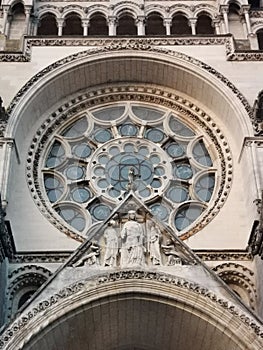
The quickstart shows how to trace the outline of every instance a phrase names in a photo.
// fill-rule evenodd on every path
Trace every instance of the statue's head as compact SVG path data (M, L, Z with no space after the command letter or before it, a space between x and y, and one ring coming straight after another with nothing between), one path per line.
M128 212L128 218L134 220L136 219L136 211L132 210L131 210L129 211Z

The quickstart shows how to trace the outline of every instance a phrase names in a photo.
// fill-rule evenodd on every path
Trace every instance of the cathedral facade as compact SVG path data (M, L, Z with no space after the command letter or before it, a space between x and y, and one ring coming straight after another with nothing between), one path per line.
M263 289L262 285L263 229L263 91L263 3L257 0L193 1L146 0L116 1L2 0L0 7L0 255L0 350L62 350L107 349L111 350L214 349L263 349Z

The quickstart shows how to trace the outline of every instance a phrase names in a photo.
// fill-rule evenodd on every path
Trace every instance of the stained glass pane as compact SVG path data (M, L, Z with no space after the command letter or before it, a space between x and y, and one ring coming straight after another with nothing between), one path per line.
M132 109L133 113L138 117L144 120L157 120L161 118L164 114L164 113L154 109L146 107L137 106L133 106Z
M80 179L84 177L84 168L80 166L72 165L65 169L65 173L68 179L72 180L76 180Z
M80 232L84 230L86 223L84 216L78 211L74 208L68 207L59 207L57 208L56 209L57 213L70 225Z
M158 143L164 140L165 136L165 135L162 130L155 128L151 128L153 129L148 129L145 135L146 138L155 143Z
M188 189L184 187L180 186L174 186L176 187L171 187L167 192L167 197L173 202L180 203L185 201L188 200L189 196Z
M179 209L175 217L175 226L179 232L180 231L183 230L193 223L202 213L204 209L202 206L198 206L197 204L192 204L192 203L188 205L183 207L184 208Z
M136 136L138 132L138 127L132 124L128 123L126 124L124 124L119 127L119 133L123 136Z
M84 134L87 129L88 125L87 119L85 117L83 118L82 118L72 124L64 130L62 134L64 137L71 138L75 138L80 136Z
M64 190L64 186L62 182L57 178L51 175L45 175L44 178L44 183L46 191L46 192L51 203L53 203L60 199L62 195Z
M91 209L91 213L93 217L97 220L101 221L106 220L109 216L111 212L111 208L109 206L102 204L100 204L95 206Z
M110 130L106 129L99 129L95 131L94 137L95 141L99 143L104 143L108 141L112 138L112 134Z
M91 197L91 193L88 188L84 187L76 187L70 192L71 196L71 197L75 202L82 203L87 202Z
M98 111L93 112L94 117L98 119L107 121L114 120L119 118L123 115L125 108L124 106L115 106L113 107L105 108L105 109Z
M184 148L176 142L172 142L166 149L170 157L175 158L181 157L184 156L185 152Z
M59 141L55 141L51 147L51 148L46 161L46 167L51 168L53 168L59 166L65 159L65 152L64 148Z
M201 200L207 202L209 202L211 198L214 189L215 183L215 175L213 174L207 174L200 178L196 183L194 187L197 197Z
M194 131L178 119L176 117L172 116L170 119L169 124L170 129L176 134L185 137L191 137L195 135Z
M193 172L190 165L184 164L180 164L175 167L175 175L179 178L184 180L188 180L189 179L193 176Z
M76 145L75 145L72 150L73 155L79 158L87 158L91 155L92 151L91 147L87 144L85 143L81 143Z
M196 143L193 149L193 153L194 159L202 165L209 167L213 165L211 158L207 150L203 141L201 139L200 141Z

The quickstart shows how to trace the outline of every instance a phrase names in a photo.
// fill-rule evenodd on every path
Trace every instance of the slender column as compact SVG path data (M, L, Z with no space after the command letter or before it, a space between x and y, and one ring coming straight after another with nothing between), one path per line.
M109 16L108 19L109 35L110 36L115 36L116 34L116 29L117 21L116 16Z
M6 37L9 37L10 28L12 16L8 16L6 24L5 33Z
M220 35L221 34L220 29L220 21L219 19L215 19L214 18L213 23L215 29L215 33L216 35Z
M89 20L87 19L83 19L82 22L83 32L83 36L87 36L88 34Z
M62 36L63 32L64 19L60 18L57 19L58 32L58 36Z
M229 33L229 29L228 14L228 6L226 5L221 5L220 8L220 10L224 20L225 34Z
M252 33L250 19L249 15L249 11L250 5L246 6L248 5L242 5L242 10L245 18L247 29L247 31L248 35Z
M7 28L8 18L8 14L10 6L8 5L3 5L3 32L6 36L8 35Z
M30 22L30 17L32 6L25 6L25 17L26 15L25 22L25 29L24 34L27 35L29 34Z
M41 21L37 18L35 18L33 22L33 35L36 36L37 34L38 29L40 22Z
M137 34L138 36L142 36L145 35L145 16L138 16L136 20L137 30Z
M244 18L242 18L241 21L243 28L245 38L246 36L247 38L248 33L247 30L247 26L246 22Z
M191 27L192 35L196 35L196 27L197 19L195 18L189 18L189 23Z
M166 18L163 20L163 23L166 29L166 35L171 35L171 31L172 19Z

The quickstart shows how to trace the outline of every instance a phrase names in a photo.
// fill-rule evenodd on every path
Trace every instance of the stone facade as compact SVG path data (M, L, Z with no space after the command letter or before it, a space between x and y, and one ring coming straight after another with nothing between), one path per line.
M262 306L262 204L263 134L262 107L263 13L260 2L202 1L105 1L41 1L9 2L2 0L0 7L0 179L1 202L0 217L0 305L0 322L3 326L0 341L0 349L84 349L87 343L90 349L156 349L177 347L181 349L263 349Z

